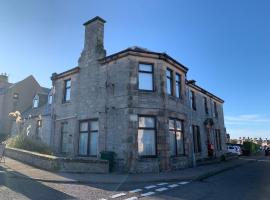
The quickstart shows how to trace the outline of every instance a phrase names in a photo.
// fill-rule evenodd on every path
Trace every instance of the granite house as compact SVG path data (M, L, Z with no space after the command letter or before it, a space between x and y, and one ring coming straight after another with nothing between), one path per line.
M103 42L105 20L99 17L95 17L84 24L85 30L84 46L78 62L78 66L62 73L53 73L51 78L52 82L52 90L48 93L50 101L50 109L46 116L50 118L44 126L49 126L46 131L49 136L44 137L58 155L70 157L99 157L101 151L110 151L115 152L115 170L130 172L151 172L173 170L192 166L194 161L212 157L218 157L225 153L226 132L224 124L223 107L224 100L196 85L195 81L186 79L189 69L165 53L154 52L140 47L131 47L112 55L106 55ZM36 111L35 115L40 116Z

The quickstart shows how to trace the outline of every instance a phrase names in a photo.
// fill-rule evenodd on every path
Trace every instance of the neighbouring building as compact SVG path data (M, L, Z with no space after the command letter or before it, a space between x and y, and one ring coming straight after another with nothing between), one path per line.
M19 111L22 113L29 109L32 105L32 101L36 93L41 93L46 89L40 86L33 76L28 77L23 80L16 83L10 83L8 80L8 76L5 74L1 74L0 77L0 113L1 111L0 120L0 138L4 138L8 135L11 134L12 126L14 121L15 120L9 117L9 112Z
M165 53L154 52L140 47L131 47L107 57L103 42L105 20L99 17L95 18L85 23L85 34L84 47L78 62L78 66L62 73L55 73L51 76L53 88L51 94L52 101L50 106L47 102L43 106L49 106L49 110L43 111L36 114L29 114L37 120L45 116L51 116L51 122L48 140L56 152L60 155L70 157L99 157L102 151L115 151L115 169L130 172L143 172L164 171L185 168L192 165L194 161L208 158L221 156L226 151L226 130L224 125L223 100L198 86L194 81L187 80L186 75L189 69Z

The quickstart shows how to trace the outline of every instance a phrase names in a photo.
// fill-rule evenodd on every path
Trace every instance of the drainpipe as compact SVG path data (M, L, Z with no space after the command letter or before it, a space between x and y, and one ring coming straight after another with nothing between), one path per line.
M194 146L193 141L194 141L193 137L192 128L192 124L193 114L192 107L190 99L191 98L190 95L191 91L190 90L189 83L187 83L187 87L188 95L187 93L188 100L188 104L187 102L188 108L188 119L189 123L188 124L190 132L191 138L190 136L191 140L190 142L191 146L190 149L192 153L191 155L192 161L192 166L195 167L196 167L196 158Z

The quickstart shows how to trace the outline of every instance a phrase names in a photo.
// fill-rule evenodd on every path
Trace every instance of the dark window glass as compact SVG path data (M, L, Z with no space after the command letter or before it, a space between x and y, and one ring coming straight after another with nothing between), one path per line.
M181 75L176 73L175 77L175 81L176 93L175 94L177 98L181 98Z
M64 97L63 101L66 102L70 101L71 97L71 80L69 79L67 80L65 80L64 85Z
M193 125L192 128L193 134L193 138L194 152L196 153L200 153L201 151L201 144L200 131L199 126L197 126Z
M138 69L139 77L139 85L138 83L139 90L153 91L153 65L151 64L139 64L139 71Z
M217 104L218 103L214 102L214 115L217 119L218 117Z
M196 110L196 99L195 92L193 91L191 91L191 105L193 110Z
M221 136L220 131L219 129L215 129L215 144L216 148L218 151L222 150L221 140Z
M172 80L173 75L172 70L171 70L167 68L166 73L166 88L167 94L172 95L173 86L172 83L173 78Z
M205 112L207 115L209 111L208 110L208 104L207 99L208 98L204 97L204 102Z

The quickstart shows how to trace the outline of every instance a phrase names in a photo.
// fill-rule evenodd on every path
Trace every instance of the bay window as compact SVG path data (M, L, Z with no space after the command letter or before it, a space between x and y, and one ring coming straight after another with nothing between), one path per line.
M181 98L181 75L177 73L176 72L175 79L175 83L176 93L175 94L177 98Z
M173 83L172 85L173 81L173 73L171 69L167 68L166 73L166 90L167 94L172 95L173 95Z
M139 116L138 135L138 154L141 156L155 156L156 154L156 121L155 117L149 116Z
M184 142L183 121L182 121L175 119L169 119L169 129L170 147L170 152L171 156L176 156L183 155L185 154L184 147Z
M141 64L143 63L139 64L138 76L139 84L138 83L139 90L149 91L153 91L153 65L151 64Z

